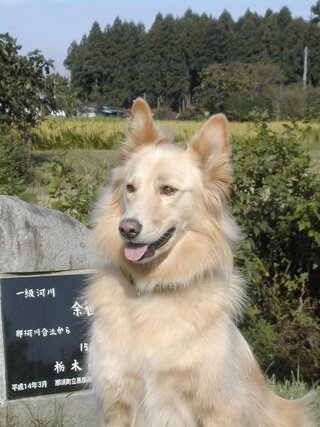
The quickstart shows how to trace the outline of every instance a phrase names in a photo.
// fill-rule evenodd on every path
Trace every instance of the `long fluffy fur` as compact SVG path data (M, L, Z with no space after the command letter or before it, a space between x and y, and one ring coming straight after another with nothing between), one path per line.
M244 284L233 265L232 246L240 234L228 211L227 202L232 179L227 121L223 115L213 116L190 142L186 150L169 142L154 126L149 106L140 98L134 105L127 138L121 149L119 166L114 172L111 191L102 196L97 206L95 227L92 233L92 241L100 253L101 268L88 288L86 296L95 312L91 333L88 363L95 392L102 407L104 427L315 427L308 410L310 397L294 401L283 400L271 393L248 345L233 321L240 314L244 298ZM169 227L176 226L175 235L146 263L133 262L126 259L123 250L124 244L118 232L119 221L127 215L136 215L143 226L142 237L149 242L157 240ZM168 181L179 188L174 196L159 196L159 185ZM126 195L126 183L133 181L138 188L134 195ZM121 273L120 266L134 277L134 285ZM160 283L164 291L159 293L154 291Z

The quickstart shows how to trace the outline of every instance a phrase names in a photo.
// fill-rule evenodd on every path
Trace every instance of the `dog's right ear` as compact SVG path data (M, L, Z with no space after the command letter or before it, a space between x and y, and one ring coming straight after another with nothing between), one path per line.
M190 141L189 147L190 153L196 157L203 172L203 175L207 189L212 189L211 194L219 194L224 198L229 198L230 185L232 181L232 174L230 162L230 157L231 151L229 143L229 139L228 122L226 118L223 114L216 114L209 119L200 130L198 134ZM215 199L211 196L211 200Z
M155 128L150 107L145 100L141 98L137 98L134 103L131 112L127 138L121 148L120 155L120 162L125 163L133 153L151 144L156 144L160 142L164 139L164 135Z

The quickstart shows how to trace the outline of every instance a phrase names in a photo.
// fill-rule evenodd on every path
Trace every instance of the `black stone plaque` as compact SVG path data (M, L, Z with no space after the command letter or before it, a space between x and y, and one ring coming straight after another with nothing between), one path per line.
M84 360L88 347L86 333L90 319L93 314L87 303L81 300L81 293L89 276L85 274L45 275L1 278L1 298L3 322L7 386L7 395L9 399L73 391L88 388L91 379L87 376Z

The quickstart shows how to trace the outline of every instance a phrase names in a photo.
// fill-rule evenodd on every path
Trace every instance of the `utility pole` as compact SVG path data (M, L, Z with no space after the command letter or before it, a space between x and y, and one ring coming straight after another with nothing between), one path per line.
M303 88L305 91L307 84L307 71L308 53L308 48L309 47L305 46L304 51L304 62L303 79Z

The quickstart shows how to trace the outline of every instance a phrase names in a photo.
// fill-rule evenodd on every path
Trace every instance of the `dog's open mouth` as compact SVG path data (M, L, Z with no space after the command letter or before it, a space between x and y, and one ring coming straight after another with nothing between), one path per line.
M130 261L136 262L146 258L154 255L156 250L160 248L166 244L170 239L174 233L176 227L173 227L168 230L156 241L150 244L137 244L130 242L126 242L124 249L124 253L126 258Z

